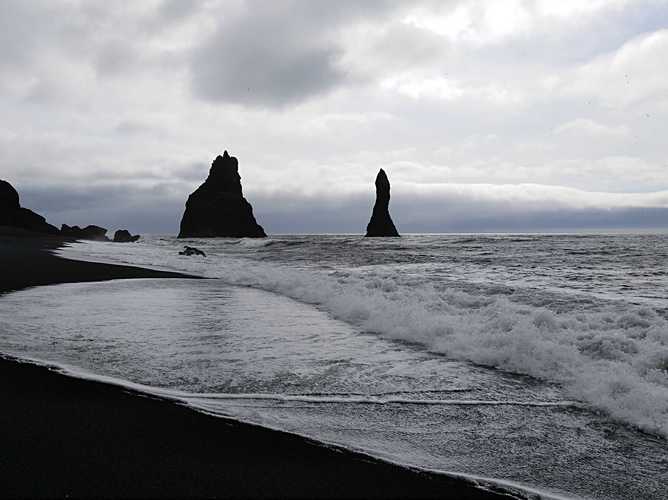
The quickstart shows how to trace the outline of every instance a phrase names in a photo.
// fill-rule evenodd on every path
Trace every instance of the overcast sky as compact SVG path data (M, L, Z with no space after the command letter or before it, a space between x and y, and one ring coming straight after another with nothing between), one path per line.
M160 0L136 2L33 0L0 0L0 177L11 181L22 194L22 204L43 213L52 224L97 224L143 232L176 232L187 195L202 182L214 157L226 149L239 159L244 192L266 232L363 232L370 215L377 169L385 168L392 184L391 213L400 232L577 230L668 228L668 0L323 1Z

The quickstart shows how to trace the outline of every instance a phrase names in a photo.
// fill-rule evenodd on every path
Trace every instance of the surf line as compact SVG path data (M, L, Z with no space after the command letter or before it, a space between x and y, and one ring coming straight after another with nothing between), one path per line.
M575 401L533 401L499 400L453 399L420 399L398 398L352 397L320 397L297 395L289 395L262 393L182 393L182 398L196 400L202 399L215 400L269 400L283 402L301 402L319 404L356 404L389 405L395 404L410 405L438 405L461 406L516 406L539 407L581 407L581 404Z

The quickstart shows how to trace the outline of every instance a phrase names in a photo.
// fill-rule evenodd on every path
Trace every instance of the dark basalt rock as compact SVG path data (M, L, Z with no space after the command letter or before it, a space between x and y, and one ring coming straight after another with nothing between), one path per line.
M19 195L13 186L8 181L0 180L0 226L7 226L16 227L35 232L55 235L59 233L57 228L47 223L45 218L26 208L20 206Z
M125 230L117 230L114 235L113 242L125 243L130 242L135 242L140 239L141 235L132 235L129 231Z
M179 238L202 237L233 237L237 238L246 237L266 237L264 230L256 221L250 203L243 197L237 158L231 156L225 151L223 156L219 156L214 160L207 179L198 189L189 196L181 223Z
M109 241L106 235L108 229L93 225L89 225L82 229L78 226L69 226L64 223L61 227L61 234L64 236L85 240L105 241Z
M393 222L389 213L390 189L390 183L384 170L380 169L375 182L376 190L376 200L370 221L367 227L366 237L398 237L399 234Z
M184 250L180 252L179 251L179 255L183 255L187 256L198 255L205 257L206 257L206 253L201 250L197 248L188 246L184 246Z
M15 189L9 182L0 179L0 209L3 213L10 210L16 210L20 208L19 197L18 193Z

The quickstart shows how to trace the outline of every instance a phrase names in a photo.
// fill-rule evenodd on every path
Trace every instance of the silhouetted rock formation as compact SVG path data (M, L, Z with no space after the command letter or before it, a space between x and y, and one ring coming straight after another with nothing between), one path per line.
M140 239L141 235L131 235L130 231L124 230L117 230L114 235L113 242L125 243L130 242L135 242Z
M393 222L389 213L390 189L390 183L384 170L380 169L375 182L376 190L376 200L371 218L367 228L366 237L398 237L399 234Z
M179 238L200 237L266 237L264 230L256 221L250 203L243 197L237 158L229 156L226 150L223 156L219 156L214 160L207 179L197 190L190 195L186 203L186 208L181 222Z
M197 248L188 246L184 246L184 250L180 252L179 251L179 255L183 255L187 256L198 255L205 257L206 257L206 253L201 250Z
M49 234L59 234L58 228L47 223L44 217L20 206L19 198L19 194L9 182L0 179L0 226L8 226L20 228L31 231Z
M61 234L64 236L71 237L77 239L103 241L109 241L106 235L108 229L93 225L89 225L82 229L78 226L69 226L64 223L61 227Z
M20 208L19 197L18 193L15 189L9 182L0 179L0 208L3 214L7 211L12 210L16 210Z

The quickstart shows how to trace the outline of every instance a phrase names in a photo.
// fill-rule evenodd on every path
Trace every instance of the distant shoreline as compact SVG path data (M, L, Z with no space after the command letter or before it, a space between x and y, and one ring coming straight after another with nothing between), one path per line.
M6 399L0 422L6 431L0 440L2 481L1 497L233 497L308 497L446 498L481 499L509 497L477 488L473 482L409 469L371 458L365 455L323 445L297 436L199 413L169 401L153 398L112 385L69 377L38 366L0 355L0 383ZM192 276L138 268L69 260L51 254L69 240L56 237L33 238L23 235L0 235L0 261L3 277L0 283L0 295L32 286L129 278L183 278Z

